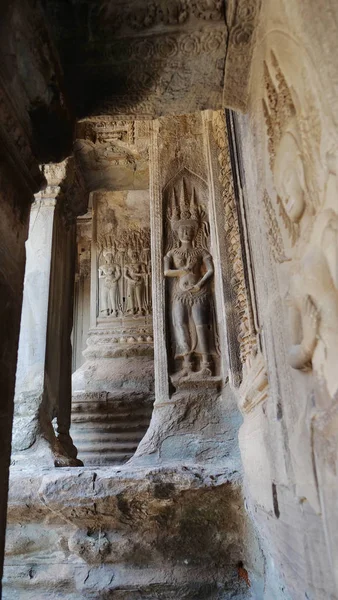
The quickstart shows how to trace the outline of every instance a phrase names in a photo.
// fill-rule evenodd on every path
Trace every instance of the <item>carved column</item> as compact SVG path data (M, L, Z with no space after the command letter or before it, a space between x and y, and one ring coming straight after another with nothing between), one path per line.
M121 464L132 456L149 423L153 399L153 336L152 313L149 213L149 190L114 192L96 192L92 194L93 207L92 212L90 322L86 348L83 353L86 362L73 374L73 401L72 436L86 465Z
M66 161L59 165L45 166L44 171L48 181L48 187L36 196L31 210L29 236L27 244L27 257L18 359L15 399L15 413L13 435L14 464L48 464L58 466L76 466L82 463L76 460L76 451L69 436L70 420L71 378L71 348L70 341L75 255L75 223L68 222L64 212L64 198L61 192L61 185L66 178L68 165ZM54 432L52 421L56 416L58 436Z
M16 363L19 337L22 296L25 261L25 242L28 231L29 205L33 194L14 169L5 162L5 157L1 156L3 160L0 170L0 189L1 205L0 228L0 315L1 319L0 334L0 380L1 398L0 421L0 474L2 483L0 498L0 570L2 575L3 548L5 533L7 502L8 472L10 460Z
M0 385L1 395L0 418L0 476L2 481L0 496L0 578L2 574L3 550L5 535L8 481L14 401L15 376L19 336L25 262L25 243L28 233L29 211L34 194L40 189L44 180L32 155L26 132L16 114L7 92L1 82L0 87L0 198L0 318Z
M218 216L216 208L220 195L214 184L222 170L217 161L211 165L204 120L201 113L187 116L161 119L153 123L151 163L151 222L153 278L155 367L156 399L150 429L139 447L134 460L150 463L174 461L218 461L229 436L233 437L238 425L238 412L232 393L226 384L228 371L225 338L225 307L223 291L223 276L220 264L220 232L216 223Z

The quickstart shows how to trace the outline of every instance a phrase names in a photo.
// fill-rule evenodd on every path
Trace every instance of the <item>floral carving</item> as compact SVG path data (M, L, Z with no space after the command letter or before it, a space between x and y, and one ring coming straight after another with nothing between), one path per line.
M246 362L249 356L255 354L257 346L257 340L252 317L252 310L246 287L240 233L235 198L228 140L226 134L226 126L224 116L219 112L214 114L213 121L213 135L218 148L218 160L220 168L219 180L222 187L222 193L225 216L225 236L227 245L228 263L231 270L230 279L236 313L236 326L240 352L240 358L242 365Z

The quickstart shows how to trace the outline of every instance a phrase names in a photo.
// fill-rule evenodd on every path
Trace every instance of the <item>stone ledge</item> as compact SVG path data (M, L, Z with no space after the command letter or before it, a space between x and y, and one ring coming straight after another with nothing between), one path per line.
M235 592L238 599L244 598L249 589L238 576L238 564L249 564L248 549L250 545L242 498L239 474L221 466L209 468L172 465L165 468L137 468L130 466L119 468L80 468L56 470L12 469L10 483L6 566L5 571L5 598L19 597L26 600L42 597L46 600L58 597L70 600L119 598L125 600L144 598L148 600L202 598L213 600L222 600Z
M213 465L206 468L181 465L147 468L126 465L122 467L85 468L87 467L55 469L42 468L33 470L29 468L23 469L12 467L10 477L8 512L8 524L18 521L30 523L34 520L43 521L47 516L55 521L64 522L64 519L71 518L74 524L83 519L83 511L86 511L87 518L96 522L102 518L102 523L109 517L108 523L112 526L111 517L118 514L117 498L126 493L132 501L133 497L149 509L157 496L159 488L168 491L168 497L162 495L160 499L169 500L184 491L202 489L213 489L229 485L239 487L240 479L239 473L227 469L222 465ZM79 510L77 515L75 506Z

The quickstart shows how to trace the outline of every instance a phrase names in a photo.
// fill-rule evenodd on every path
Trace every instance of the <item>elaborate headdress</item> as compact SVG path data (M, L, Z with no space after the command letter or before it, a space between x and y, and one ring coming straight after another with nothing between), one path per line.
M172 229L175 230L181 225L187 224L192 225L197 229L205 218L205 212L202 207L198 205L196 199L195 190L193 187L192 189L190 198L189 199L185 179L183 178L179 197L174 187L173 191L171 205L168 211L168 217L171 223Z
M271 50L271 63L272 67L271 72L264 60L264 78L266 93L266 98L262 99L263 106L263 110L267 128L268 138L268 147L270 158L270 166L273 168L276 156L277 147L290 121L296 114L295 106L292 98L290 89L282 72L278 64L275 54ZM272 76L272 72L275 74L276 85Z

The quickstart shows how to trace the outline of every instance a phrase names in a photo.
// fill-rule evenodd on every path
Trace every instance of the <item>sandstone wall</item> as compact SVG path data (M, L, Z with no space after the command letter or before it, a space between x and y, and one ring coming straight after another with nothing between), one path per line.
M338 102L337 97L338 69L334 54L337 36L337 5L332 1L263 0L253 63L249 111L247 115L236 117L240 141L244 206L249 235L248 262L252 261L251 274L254 283L261 354L246 363L239 392L245 418L239 434L249 508L259 529L266 557L267 598L337 598L338 559L337 526L337 401L338 375L336 364L338 333L337 224L337 136Z

